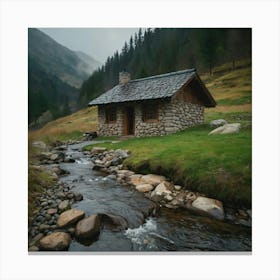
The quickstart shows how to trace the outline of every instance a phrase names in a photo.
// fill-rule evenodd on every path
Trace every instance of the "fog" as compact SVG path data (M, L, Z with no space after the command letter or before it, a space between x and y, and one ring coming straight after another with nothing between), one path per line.
M121 50L123 46L125 41L129 41L130 36L137 32L139 28L38 28L43 32L51 37L59 43L75 51L79 50L84 52L89 55L103 64L106 60L108 56L112 55L116 50Z

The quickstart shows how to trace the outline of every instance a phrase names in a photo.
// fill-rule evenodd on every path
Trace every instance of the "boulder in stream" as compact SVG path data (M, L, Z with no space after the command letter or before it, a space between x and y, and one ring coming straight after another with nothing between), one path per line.
M128 223L126 219L124 217L115 215L99 213L98 216L99 216L103 227L110 230L115 231L126 230L128 227Z
M100 230L100 220L98 215L92 215L79 221L76 226L75 233L76 237L79 239L90 239L95 237L99 234Z
M64 212L58 217L57 224L60 227L65 227L69 225L73 224L77 222L83 218L85 214L84 211L77 209L73 208L73 209L68 210Z
M196 198L192 203L193 210L196 210L200 213L204 213L216 219L223 220L224 218L224 213L223 206L222 202L221 202L217 200L205 197L200 196Z

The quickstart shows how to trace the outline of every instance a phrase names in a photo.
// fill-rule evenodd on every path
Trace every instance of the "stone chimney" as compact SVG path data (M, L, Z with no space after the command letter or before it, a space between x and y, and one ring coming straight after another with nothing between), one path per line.
M120 72L119 75L119 83L120 85L124 85L128 83L130 80L130 74L128 72L122 71L124 72Z

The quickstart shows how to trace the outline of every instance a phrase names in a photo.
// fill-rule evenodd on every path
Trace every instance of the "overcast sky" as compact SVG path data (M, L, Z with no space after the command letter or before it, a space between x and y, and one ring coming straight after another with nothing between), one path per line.
M59 43L73 50L79 50L84 52L90 55L95 59L102 63L106 61L107 57L113 54L116 50L120 50L123 46L125 41L129 41L130 36L137 32L138 32L138 28L38 28L42 31L47 34Z

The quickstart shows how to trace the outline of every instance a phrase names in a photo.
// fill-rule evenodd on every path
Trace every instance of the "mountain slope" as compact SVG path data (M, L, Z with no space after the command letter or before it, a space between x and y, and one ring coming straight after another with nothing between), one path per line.
M65 47L58 43L50 37L39 30L35 28L29 28L28 33L28 56L36 61L47 73L51 73L70 85L79 88L83 80L87 78L90 73L88 70L91 66L81 59L79 57L75 52Z
M29 124L37 124L41 121L40 117L47 112L47 118L43 118L42 123L50 120L70 113L77 108L77 101L79 93L79 88L81 84L92 72L95 66L99 63L86 54L83 54L83 59L73 51L59 44L54 40L36 28L29 28L28 33L28 90L29 112Z
M85 68L84 69L88 74L92 74L94 70L101 66L101 63L93 58L87 54L81 51L75 51L76 55L87 64Z

